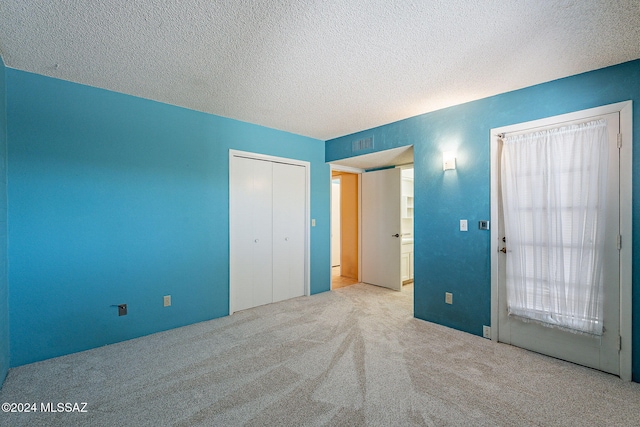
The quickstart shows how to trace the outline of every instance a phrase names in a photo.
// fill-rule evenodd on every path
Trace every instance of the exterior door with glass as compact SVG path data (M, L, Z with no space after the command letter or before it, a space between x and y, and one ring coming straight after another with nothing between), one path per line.
M619 173L620 167L619 149L617 144L619 129L619 112L599 117L587 117L588 120L605 119L607 124L609 158L608 162L606 182L606 214L603 272L603 334L574 333L562 328L554 327L508 315L506 266L508 257L516 256L509 247L510 237L505 234L505 215L509 215L504 206L507 201L502 199L503 192L499 190L498 212L499 210L498 233L504 239L500 244L501 253L498 257L498 340L503 342L614 374L619 374L620 370L619 348L620 344L620 258L619 246L620 226ZM539 261L531 259L521 261L530 265ZM571 206L563 206L562 210L571 209ZM504 183L505 176L497 180ZM556 127L562 127L563 123L558 123ZM563 252L568 253L569 248L565 248ZM526 209L536 209L535 205ZM535 251L541 254L545 251ZM571 174L570 170L565 174Z

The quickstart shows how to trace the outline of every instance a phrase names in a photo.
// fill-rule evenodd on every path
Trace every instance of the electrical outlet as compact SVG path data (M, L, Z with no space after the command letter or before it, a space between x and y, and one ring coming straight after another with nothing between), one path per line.
M122 304L118 305L118 315L121 316L127 315L127 304Z
M171 296L169 295L167 295L163 297L163 301L164 307L167 307L171 306Z
M483 325L483 336L484 338L491 339L491 327L486 325Z
M452 304L452 293L446 292L445 295L445 303L450 304Z

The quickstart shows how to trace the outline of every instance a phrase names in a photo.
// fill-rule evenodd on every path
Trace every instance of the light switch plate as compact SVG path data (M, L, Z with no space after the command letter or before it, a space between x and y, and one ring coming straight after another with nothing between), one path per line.
M460 231L468 231L468 223L466 219L462 219L464 220L460 220Z
M452 304L452 293L446 292L445 295L445 303L448 304Z
M171 296L169 295L167 295L163 297L163 301L164 307L167 307L171 306Z

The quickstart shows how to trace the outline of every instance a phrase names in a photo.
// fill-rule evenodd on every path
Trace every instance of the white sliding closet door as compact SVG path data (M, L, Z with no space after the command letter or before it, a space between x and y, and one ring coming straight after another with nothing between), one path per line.
M307 251L308 169L306 164L290 164L279 158L250 158L251 152L244 155L230 155L230 313L236 311L300 296L305 295L308 263Z
M305 199L306 177L305 168L301 166L279 163L273 163L273 302L279 301L304 295L304 255Z
M235 223L234 232L235 237L231 242L231 253L240 256L232 256L230 262L230 268L234 277L234 307L236 311L269 303L273 301L272 282L273 269L272 258L272 163L266 161L237 157L234 165L237 178L231 188L231 196L235 205L233 214Z

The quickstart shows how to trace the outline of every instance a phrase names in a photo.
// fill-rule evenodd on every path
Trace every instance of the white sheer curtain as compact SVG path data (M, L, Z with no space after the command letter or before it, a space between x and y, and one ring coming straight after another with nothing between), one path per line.
M508 136L503 139L501 166L501 179L507 252L506 261L507 304L509 315L578 333L602 335L603 295L602 276L608 154L608 139L605 119L574 125L520 135Z

